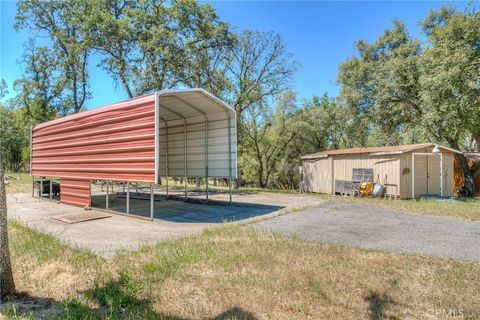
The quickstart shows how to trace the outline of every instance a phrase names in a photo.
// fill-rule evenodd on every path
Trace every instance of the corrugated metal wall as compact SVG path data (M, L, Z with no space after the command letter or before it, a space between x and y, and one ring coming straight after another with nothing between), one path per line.
M74 178L148 182L154 182L155 170L155 120L154 95L149 95L70 116L35 126L32 132L32 176L49 176L67 178Z
M90 180L78 179L73 179L63 178L61 181L61 202L71 204L82 206L90 206Z
M208 176L214 178L225 178L229 176L228 157L228 120L215 120L208 123ZM187 147L186 151L187 163L187 177L201 177L205 176L205 122L187 123ZM168 170L169 176L175 176L180 177L184 176L185 151L184 132L184 127L183 122L169 123L168 132L168 160L169 166ZM159 134L160 139L159 172L160 176L165 176L166 172L167 142L166 144L167 130L162 124ZM236 136L232 135L231 140L233 147L231 160L232 172L232 176L236 178ZM232 126L231 131L235 130L234 124L232 119Z
M181 177L185 175L185 163L187 168L186 177L203 177L207 174L205 156L208 152L208 176L214 178L228 178L231 172L233 178L237 177L237 158L236 123L235 112L201 89L193 89L189 91L177 91L160 93L158 100L159 104L160 125L159 136L159 175L165 177L168 171L168 176ZM206 125L208 121L208 137L206 137ZM185 122L187 143L185 148ZM208 149L204 147L208 139ZM166 166L168 158L168 170ZM231 161L229 167L229 156Z
M32 155L31 172L32 176L60 177L62 181L61 200L65 202L85 205L86 194L82 189L90 179L122 181L155 182L155 119L154 94L123 102L65 117L35 126L32 131ZM78 181L82 181L82 188L76 188Z

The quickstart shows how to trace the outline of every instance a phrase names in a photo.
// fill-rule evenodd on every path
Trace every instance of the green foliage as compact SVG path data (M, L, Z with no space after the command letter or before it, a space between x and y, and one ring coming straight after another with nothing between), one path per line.
M160 89L179 87L202 87L229 102L237 112L237 124L240 184L287 189L297 188L299 178L300 155L320 150L372 145L389 145L430 141L465 150L480 149L480 15L472 4L463 11L444 7L431 13L421 22L426 42L422 42L409 34L402 21L393 21L393 26L371 43L361 40L356 42L357 53L340 64L337 81L341 88L339 96L334 98L316 96L299 102L292 90L292 82L299 65L288 50L281 36L275 33L246 30L236 34L230 25L221 19L210 5L192 0L161 1L105 0L68 1L52 0L20 0L15 28L31 30L33 37L48 37L50 44L38 47L32 40L26 44L22 64L24 71L23 77L15 82L14 89L19 93L2 111L4 121L2 149L5 153L4 159L11 169L18 169L28 163L28 127L33 124L83 109L90 95L87 69L91 53L102 56L98 66L106 72L132 97Z
M22 117L21 110L14 110L0 105L0 156L1 154L0 160L7 169L17 172L22 169L25 162L23 158L24 150L29 148L29 132L28 127L22 125L21 121Z
M0 160L5 167L5 168L16 172L22 169L25 163L26 164L24 156L27 152L29 160L29 133L28 124L25 123L25 118L22 110L13 108L13 107L0 101ZM2 79L0 82L0 100L7 93L7 87L5 81Z
M19 105L19 109L23 110L26 116L35 122L42 122L56 118L58 114L66 114L70 108L70 104L64 94L67 82L65 71L60 67L56 54L46 47L37 47L33 41L29 41L25 46L25 51L23 57L22 63L24 67L24 73L23 78L16 80L14 84L14 89L19 92L14 102Z
M432 11L428 17L421 23L431 45L427 47L420 60L421 70L421 94L426 126L435 139L447 141L453 148L470 147L463 142L469 139L476 142L478 150L480 150L480 31L480 13L471 8L467 8L463 13L452 8L442 8L437 11Z
M338 82L341 86L340 101L355 114L358 122L366 129L368 138L358 145L388 145L429 141L446 144L457 149L480 149L480 83L478 74L480 69L480 15L473 6L468 6L465 11L443 7L437 11L432 11L422 23L424 33L428 41L424 47L419 41L408 34L403 23L395 21L392 29L387 29L381 37L372 44L361 41L357 42L358 55L350 58L340 65Z
M64 92L67 96L68 107L74 112L79 112L90 95L88 88L88 58L92 50L92 43L87 26L87 18L93 13L95 6L94 1L81 1L69 0L65 1L55 0L22 0L17 3L16 29L29 29L34 36L38 37L47 35L52 44L50 49L52 53L53 63L58 65L64 73Z
M361 40L356 45L359 55L350 58L340 65L339 69L338 82L341 86L340 101L353 111L357 118L359 130L364 129L363 137L368 138L358 142L361 146L370 143L376 145L388 145L406 142L403 138L404 134L416 127L415 123L421 113L418 58L421 52L419 41L409 36L403 23L394 20L394 28L386 30L380 38L371 44ZM422 134L413 136L416 139L423 139Z

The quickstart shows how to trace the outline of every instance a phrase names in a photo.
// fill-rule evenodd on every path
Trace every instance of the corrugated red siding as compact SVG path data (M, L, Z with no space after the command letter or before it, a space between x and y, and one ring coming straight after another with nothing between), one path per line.
M82 205L89 205L89 189L85 189L86 181L92 179L122 181L154 182L155 178L155 95L151 94L117 103L104 107L61 118L35 126L32 132L32 175L37 176L58 177L62 178L61 191L61 201Z
M81 179L61 179L61 202L71 204L82 206L90 206L90 181Z

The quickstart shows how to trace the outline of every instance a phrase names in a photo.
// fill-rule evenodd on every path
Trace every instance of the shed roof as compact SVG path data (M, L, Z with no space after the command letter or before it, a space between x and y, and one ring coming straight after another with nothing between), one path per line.
M419 144L411 144L392 146L370 147L366 147L352 148L329 150L325 150L310 154L305 155L300 158L305 159L310 159L321 158L330 156L335 155L342 155L365 154L373 155L390 154L399 154L417 150L424 148L433 147L437 144L431 143L423 143ZM442 149L457 153L461 153L460 151L442 146L438 146Z

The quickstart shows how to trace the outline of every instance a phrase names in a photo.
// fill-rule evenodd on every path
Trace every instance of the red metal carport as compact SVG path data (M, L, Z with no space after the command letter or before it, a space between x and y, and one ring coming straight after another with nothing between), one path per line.
M236 177L236 116L234 111L229 105L202 89L186 89L184 90L165 90L39 124L32 128L31 141L31 176L40 177L40 184L44 177L55 177L61 179L61 202L83 206L90 206L90 180L98 180L124 182L143 182L160 185L163 176L168 185L168 177L204 177L206 181L211 177L228 179L231 187L231 179ZM206 195L208 200L208 183Z

